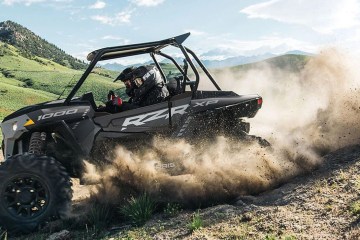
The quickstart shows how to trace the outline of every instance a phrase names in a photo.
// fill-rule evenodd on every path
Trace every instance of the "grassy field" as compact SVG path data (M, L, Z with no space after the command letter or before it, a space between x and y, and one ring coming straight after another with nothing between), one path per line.
M2 50L0 53L0 77L9 79L6 81L1 81L8 84L20 86L52 93L58 95L62 93L66 87L64 94L66 96L83 73L82 71L70 69L53 62L49 60L36 57L29 59L20 56L16 48L10 45L6 45L0 42L0 47ZM99 68L96 67L80 90L79 94L90 91L94 93L95 98L99 101L106 97L108 90L118 88L121 86L117 83L113 83L113 80L118 73Z

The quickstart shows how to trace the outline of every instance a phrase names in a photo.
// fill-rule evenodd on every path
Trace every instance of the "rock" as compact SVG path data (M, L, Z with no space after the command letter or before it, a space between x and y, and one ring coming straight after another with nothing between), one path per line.
M237 202L240 201L245 202L243 203L248 204L256 202L256 197L249 195L245 195L247 196L240 196L237 198Z
M242 215L241 220L243 222L248 222L252 220L252 215L250 213L246 213Z
M251 205L247 205L244 209L244 211L249 212L247 211L252 211L258 209L259 207L253 204L249 204Z
M246 206L246 202L245 204L242 200L238 200L235 204L237 206L241 206L239 207Z
M49 240L66 240L71 239L70 236L71 238L70 232L67 230L62 230L62 231L55 233L51 235L46 239Z

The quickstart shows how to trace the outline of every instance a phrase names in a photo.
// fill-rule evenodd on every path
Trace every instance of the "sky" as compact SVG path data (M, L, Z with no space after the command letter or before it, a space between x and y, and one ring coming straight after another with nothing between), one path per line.
M278 54L293 50L298 50L316 53L327 47L337 47L347 51L360 54L360 0L217 0L84 0L0 0L0 21L10 20L21 24L49 42L54 44L68 53L80 59L85 60L87 53L99 48L160 40L190 32L190 36L184 45L195 51L204 58L211 59L222 59L238 55L251 56L269 53Z

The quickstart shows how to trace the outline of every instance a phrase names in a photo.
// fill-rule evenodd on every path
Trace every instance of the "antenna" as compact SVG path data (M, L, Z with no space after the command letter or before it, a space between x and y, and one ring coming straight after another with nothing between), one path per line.
M59 100L62 96L64 93L66 89L71 83L76 75L75 73L73 76L64 88L60 95L59 96L57 100Z

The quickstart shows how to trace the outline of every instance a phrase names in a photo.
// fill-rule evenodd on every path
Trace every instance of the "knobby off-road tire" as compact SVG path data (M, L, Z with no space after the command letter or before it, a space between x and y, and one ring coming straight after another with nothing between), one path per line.
M72 192L70 179L65 169L61 164L51 157L25 153L26 154L12 156L3 163L0 167L0 226L11 232L15 232L28 233L38 229L42 224L55 217L65 217L71 206Z

